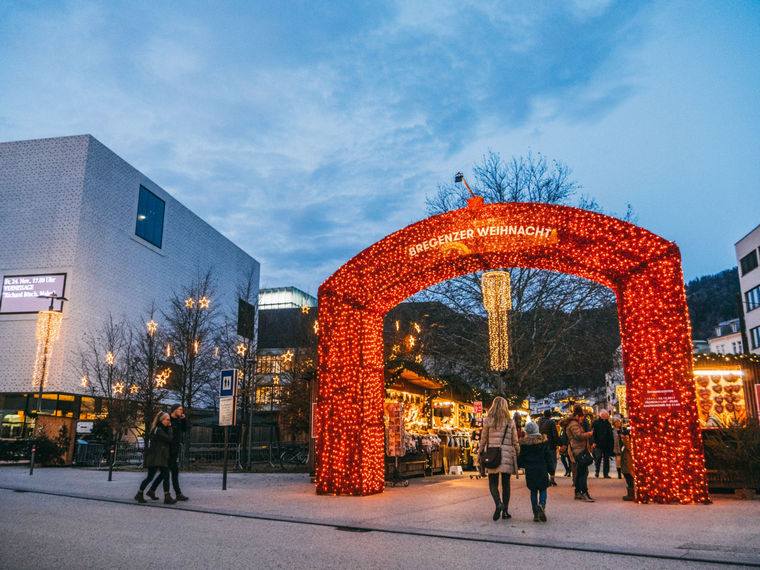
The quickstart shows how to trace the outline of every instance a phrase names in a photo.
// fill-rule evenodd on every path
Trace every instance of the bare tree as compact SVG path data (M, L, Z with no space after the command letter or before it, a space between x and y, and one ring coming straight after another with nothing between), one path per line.
M82 376L82 384L95 396L101 396L106 407L106 418L113 441L120 441L136 423L137 405L127 397L132 374L131 365L132 354L127 325L121 321L115 321L111 313L99 328L86 332L78 354L78 367Z
M473 326L469 329L458 326L447 331L451 336L438 353L433 349L433 372L444 376L453 371L486 388L519 400L546 382L551 361L570 334L581 322L586 311L614 305L614 295L602 285L575 276L530 268L503 268L511 273L512 307L510 327L511 362L507 376L491 374L487 369L488 355L488 332L485 326L479 273L462 276L433 286L418 296L420 300L440 301L470 319ZM601 210L595 201L579 194L580 186L572 180L570 168L558 161L549 162L541 155L513 158L506 164L498 154L490 152L473 168L472 187L488 203L505 202L536 202L572 205L596 211ZM464 207L469 194L461 185L443 185L426 201L430 215ZM625 218L631 218L630 207ZM444 331L433 331L440 335Z
M167 310L162 314L167 325L166 338L167 344L165 359L175 364L174 368L177 377L173 379L173 388L177 390L180 402L186 410L190 410L208 395L208 385L214 382L217 359L216 341L218 337L217 322L219 311L218 300L214 298L215 290L211 269L199 276L191 283L172 295Z
M130 374L129 393L129 398L138 402L144 426L144 432L147 432L148 425L159 409L161 403L167 395L171 374L171 370L163 361L167 335L166 326L157 322L158 314L153 304L140 321L131 325L129 329Z

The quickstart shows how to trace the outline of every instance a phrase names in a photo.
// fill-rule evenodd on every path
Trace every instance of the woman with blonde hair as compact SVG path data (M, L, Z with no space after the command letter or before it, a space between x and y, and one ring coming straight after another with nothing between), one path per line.
M494 521L511 518L508 509L510 497L510 479L512 474L517 472L517 456L519 452L519 446L516 426L511 418L507 402L503 397L496 397L488 411L483 423L483 427L481 435L480 460L485 467L488 474L489 489L495 504L495 510L493 516ZM499 478L501 482L501 498L499 494Z
M148 469L147 477L141 482L135 501L145 504L144 491L156 475L160 472L159 479L163 482L164 501L167 505L177 502L170 494L169 484L170 480L168 465L172 432L170 415L166 412L161 411L156 414L152 422L148 438L149 446L144 455L145 464ZM150 490L147 495L152 499L156 500L159 498Z

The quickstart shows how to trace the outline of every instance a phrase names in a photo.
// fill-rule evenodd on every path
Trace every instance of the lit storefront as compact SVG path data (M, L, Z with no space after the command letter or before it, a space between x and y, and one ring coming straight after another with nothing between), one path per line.
M476 426L476 416L473 404L455 397L443 382L405 368L395 371L393 378L387 385L385 404L386 444L386 475L390 477L397 457L400 476L412 476L441 474L447 472L451 467L471 465L472 434Z

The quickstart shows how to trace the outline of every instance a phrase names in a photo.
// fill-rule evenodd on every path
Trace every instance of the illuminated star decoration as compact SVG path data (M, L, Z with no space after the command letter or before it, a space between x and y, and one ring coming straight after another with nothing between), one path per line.
M139 387L135 384L131 384L129 389L130 393L130 394L134 395L138 393L139 389Z
M393 233L354 256L319 287L318 304L320 321L317 405L314 418L316 441L316 492L321 494L368 495L384 491L385 483L383 406L384 386L383 317L400 302L433 285L463 275L509 267L524 267L579 276L610 288L617 296L632 443L636 502L701 503L709 501L702 439L692 373L693 355L680 252L674 243L623 220L578 208L540 203L510 202L467 207L430 217ZM451 243L466 244L460 251L443 251Z
M200 309L208 309L210 305L210 301L211 300L204 296L198 300L198 304Z
M314 334L317 335L319 334L319 324L317 320L315 320L313 327Z
M86 376L82 376L81 380L80 385L85 388L88 387L89 383L88 377L85 375Z
M147 331L150 336L153 336L157 330L158 326L157 322L153 321L155 320L150 320L146 325Z
M119 395L123 394L125 388L125 384L121 381L119 381L115 384L114 385L113 390L115 394L119 394Z
M188 297L185 301L185 307L188 309L193 309L195 305L195 301L192 297Z
M289 348L286 352L281 355L282 361L283 363L288 364L292 362L293 361L294 353Z
M244 357L246 354L247 350L247 346L243 343L242 342L236 346L236 352L238 356Z
M309 314L310 310L310 307L307 305L303 305L302 307L301 305L301 310L302 314Z
M113 366L115 363L115 355L110 350L106 355L105 359L106 363L110 366Z

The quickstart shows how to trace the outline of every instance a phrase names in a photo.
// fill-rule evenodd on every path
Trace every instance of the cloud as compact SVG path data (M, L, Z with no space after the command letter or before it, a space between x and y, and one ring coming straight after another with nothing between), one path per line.
M299 285L313 289L349 257L396 229L424 216L424 196L464 165L455 161L462 151L494 134L524 128L539 116L581 122L597 121L636 92L630 78L618 65L641 40L639 8L626 5L612 9L604 2L574 3L566 10L530 4L525 10L505 8L502 3L433 3L294 5L247 3L224 9L191 3L182 10L140 3L88 5L75 2L52 6L20 6L7 12L0 34L8 39L0 49L0 104L0 122L5 140L89 132L172 193L262 262L262 281L271 285Z

